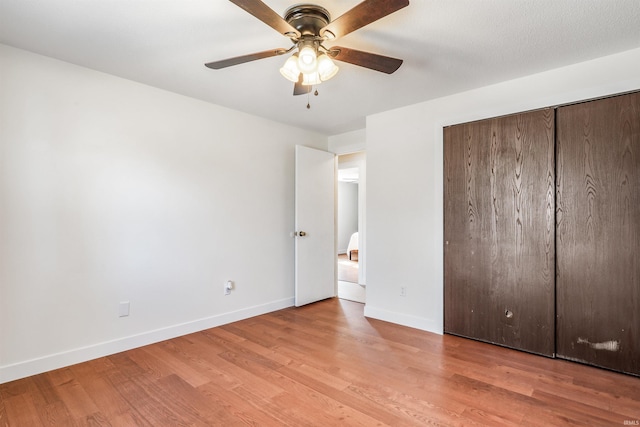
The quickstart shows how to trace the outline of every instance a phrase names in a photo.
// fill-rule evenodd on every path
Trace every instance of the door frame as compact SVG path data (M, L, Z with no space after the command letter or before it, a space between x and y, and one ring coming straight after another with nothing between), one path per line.
M362 153L365 158L343 163L342 165L338 164L338 169L342 166L349 168L356 166L359 170L358 195L358 284L366 286L366 196L366 149L359 149L357 150L337 150L333 152L338 156ZM336 192L336 210L338 201ZM336 185L337 187L338 178L336 173ZM338 231L336 221L336 236Z

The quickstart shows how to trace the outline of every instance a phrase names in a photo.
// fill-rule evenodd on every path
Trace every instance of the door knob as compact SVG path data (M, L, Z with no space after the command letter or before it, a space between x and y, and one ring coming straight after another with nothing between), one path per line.
M301 237L302 237L306 236L306 232L302 231L301 231L297 234Z

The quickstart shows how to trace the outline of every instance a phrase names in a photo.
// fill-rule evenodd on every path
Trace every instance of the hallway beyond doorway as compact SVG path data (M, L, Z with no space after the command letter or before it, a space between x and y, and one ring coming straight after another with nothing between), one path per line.
M338 296L339 298L362 303L365 303L366 294L365 290L365 286L358 284L358 262L357 257L354 256L350 261L347 254L338 254Z

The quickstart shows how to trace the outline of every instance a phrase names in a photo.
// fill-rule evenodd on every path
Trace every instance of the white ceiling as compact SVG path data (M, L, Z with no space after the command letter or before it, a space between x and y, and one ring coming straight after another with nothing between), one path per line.
M640 47L640 0L412 0L408 7L327 45L339 45L404 59L404 64L395 74L389 75L344 63L336 77L318 87L320 96L311 98L311 110L306 110L307 96L292 96L292 85L277 72L286 57L273 57L221 70L204 68L205 62L291 45L289 40L230 2L223 0L0 0L0 42L128 79L274 120L332 135L364 127L367 115L506 80ZM336 18L358 4L361 0L317 0ZM299 0L263 0L280 15Z

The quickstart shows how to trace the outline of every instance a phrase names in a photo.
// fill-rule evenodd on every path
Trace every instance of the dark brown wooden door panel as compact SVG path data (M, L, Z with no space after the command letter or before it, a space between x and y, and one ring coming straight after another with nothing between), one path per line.
M640 375L640 94L636 93L559 108L557 112L557 308L557 352L559 356L629 373Z
M554 355L554 281L555 267L554 238L554 111L548 109L449 127L445 129L444 141L445 169L445 332L550 356Z
M550 356L554 355L554 277L555 273L554 234L554 110L548 109L449 127L444 129L445 265L445 332L468 337Z

